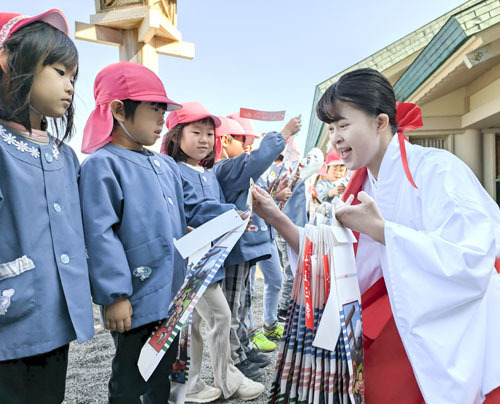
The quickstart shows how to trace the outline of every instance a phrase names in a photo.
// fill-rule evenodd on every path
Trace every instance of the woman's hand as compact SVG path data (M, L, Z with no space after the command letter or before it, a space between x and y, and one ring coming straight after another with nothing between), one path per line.
M112 331L118 331L122 333L130 330L131 326L131 318L133 314L132 306L127 298L122 298L124 299L119 299L110 305L104 307L104 322L106 328Z
M384 230L385 222L375 201L366 192L362 191L357 194L358 199L361 203L357 205L351 205L354 198L354 196L350 195L346 202L346 206L337 209L336 214L336 218L346 227L352 230L360 232L367 235L376 241L385 245L385 239Z
M267 192L259 187L255 185L251 190L253 198L253 211L259 216L267 222L273 221L276 217L280 215L281 213L275 202Z

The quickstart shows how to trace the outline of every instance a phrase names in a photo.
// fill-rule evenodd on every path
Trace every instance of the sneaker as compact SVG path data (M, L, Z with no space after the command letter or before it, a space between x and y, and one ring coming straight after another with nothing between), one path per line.
M199 392L191 394L186 394L185 399L186 402L205 403L211 402L216 400L220 398L222 394L221 389L207 385Z
M286 309L279 309L277 315L277 321L281 323L285 323L287 318L287 314L288 310Z
M243 374L244 376L253 380L254 380L262 376L266 372L259 367L254 363L249 361L250 360L246 359L245 360L235 365Z
M260 329L254 329L249 335L249 339L252 347L262 352L271 352L276 348L276 344L268 339L261 331Z
M252 400L256 398L264 391L265 387L262 383L255 382L245 377L244 377L243 381L236 392L230 397L233 399L238 399L244 401Z
M246 353L247 359L251 362L262 368L265 367L271 363L270 359L264 354L259 352L254 348L253 348L248 352Z
M264 328L264 335L267 339L272 340L279 341L282 337L284 331L284 327L283 324L276 321L271 326L267 327L264 324L263 330Z

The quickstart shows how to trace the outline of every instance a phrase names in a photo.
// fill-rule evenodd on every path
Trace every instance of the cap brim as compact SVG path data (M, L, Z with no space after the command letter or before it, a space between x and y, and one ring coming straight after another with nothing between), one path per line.
M167 111L173 111L178 110L182 108L182 105L173 101L166 97L157 94L153 95L152 95L144 94L146 95L141 95L128 98L135 101L152 102L156 102L158 103L167 104Z
M24 18L18 22L15 26L13 32L14 32L25 26L37 21L42 21L58 29L64 33L69 37L70 31L68 22L64 14L60 10L56 9L52 9L48 11L33 17Z

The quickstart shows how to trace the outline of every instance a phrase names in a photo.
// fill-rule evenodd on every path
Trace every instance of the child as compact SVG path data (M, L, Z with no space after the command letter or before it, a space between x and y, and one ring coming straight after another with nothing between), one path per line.
M347 182L345 178L346 172L346 168L336 151L333 148L327 155L325 161L325 169L320 173L324 178L318 181L316 185L317 197L321 202L332 202L333 199L341 197L345 189Z
M191 343L192 350L187 389L186 402L208 402L217 400L223 392L225 399L253 400L264 391L264 386L245 377L235 366L231 358L229 340L231 321L231 313L220 284L224 276L224 269L221 267L199 300L193 312ZM211 168L214 163L217 151L221 151L219 138L215 136L215 131L221 126L221 118L227 124L228 119L215 117L202 105L196 102L183 103L180 110L171 112L167 118L166 125L169 130L162 146L162 152L168 154L177 162L184 184L190 183L199 197L207 197L224 203L224 197L217 180ZM207 386L200 376L203 350L203 340L200 329L202 320L205 320L205 330L211 358L215 387Z
M84 224L89 258L89 268L94 302L103 306L104 324L112 333L116 348L109 385L109 399L111 403L137 403L142 395L150 403L164 403L168 399L170 387L168 379L176 353L176 343L166 354L149 380L145 382L138 370L137 361L143 345L162 319L166 318L170 302L184 281L186 265L173 245L173 238L181 238L187 231L187 223L196 227L231 208L208 199L200 199L189 184L183 186L178 166L170 157L149 151L143 146L151 146L159 139L163 127L165 110L177 109L181 106L167 98L162 82L153 72L143 66L127 62L119 62L106 67L96 76L95 87L96 108L91 114L85 126L82 151L93 154L83 162L80 184Z
M69 342L77 338L80 343L93 337L93 318L77 182L79 171L79 163L73 150L64 143L73 131L73 101L74 85L78 64L77 50L68 36L69 29L65 18L59 10L51 10L32 18L14 13L0 13L0 220L0 403L61 403L64 398ZM64 131L55 137L48 134L46 117L53 118Z
M500 254L500 213L498 207L481 186L471 170L455 156L443 150L422 147L406 143L402 130L421 126L420 109L413 104L400 104L397 111L393 88L384 76L372 69L360 69L345 74L324 93L317 106L318 117L332 126L331 142L349 170L357 170L345 192L349 204L355 195L360 203L337 210L337 218L347 227L360 232L356 258L357 271L362 297L363 310L365 403L482 403L500 403L500 356L498 310L500 303L500 281L494 268L495 260ZM255 190L255 210L265 217L283 234L295 250L299 244L299 231L272 207L264 193Z
M269 361L265 355L259 353L250 347L248 331L245 321L247 317L251 299L250 292L250 268L258 261L269 258L272 248L271 229L261 218L254 214L252 221L253 231L246 232L235 246L225 261L225 277L223 283L223 288L231 310L232 321L231 330L231 355L238 368L249 378L256 378L262 375L263 371L258 367L267 365ZM300 130L300 118L292 118L283 128L282 133L272 132L266 135L257 149L248 154L244 152L244 145L247 141L246 136L233 136L225 134L222 138L223 154L228 157L219 161L214 167L214 171L221 187L226 201L233 203L240 209L245 209L249 181L251 177L256 181L273 162L285 147L286 139ZM244 125L251 125L250 120L244 120ZM245 118L239 118L240 122Z

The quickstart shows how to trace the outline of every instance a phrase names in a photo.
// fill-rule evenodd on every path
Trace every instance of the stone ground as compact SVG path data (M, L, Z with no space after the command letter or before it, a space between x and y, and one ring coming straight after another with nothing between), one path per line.
M112 359L114 352L114 346L109 331L102 329L98 319L99 314L97 308L94 313L96 329L96 334L93 339L83 344L71 343L69 355L69 365L67 377L65 404L100 404L107 403L107 384L110 376ZM268 401L267 396L273 379L275 362L278 355L278 347L272 353L268 354L272 359L271 364L265 368L265 374L259 381L265 384L267 390L257 399L246 403L264 403ZM257 276L253 301L254 318L257 325L262 323L262 296L264 284L261 276ZM208 354L205 349L202 370L202 378L213 386L213 377ZM229 399L215 401L214 403L238 403L242 401Z

